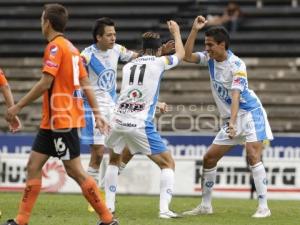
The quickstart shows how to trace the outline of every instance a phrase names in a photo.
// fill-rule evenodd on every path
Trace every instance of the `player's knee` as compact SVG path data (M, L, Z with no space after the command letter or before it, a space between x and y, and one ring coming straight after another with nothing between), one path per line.
M207 168L212 168L216 166L217 160L216 158L208 154L205 154L203 158L204 167Z
M31 160L29 160L27 164L27 171L28 175L32 175L38 173L43 169L41 168L35 163Z
M261 156L257 153L254 151L250 151L252 152L248 152L247 155L247 159L250 165L254 165L261 161Z

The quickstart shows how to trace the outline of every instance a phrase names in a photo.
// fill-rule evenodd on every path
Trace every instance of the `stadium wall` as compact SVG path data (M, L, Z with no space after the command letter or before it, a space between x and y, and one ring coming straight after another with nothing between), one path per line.
M268 179L269 199L300 199L300 135L293 134L285 135L278 134L268 147L266 147L263 153L263 160L267 169ZM178 135L171 133L163 135L164 140L171 151L176 161L175 184L174 195L201 195L202 158L208 146L213 139L213 135ZM26 165L34 135L21 135L0 135L0 191L21 191L24 186L26 175ZM225 157L220 162L218 166L218 171L217 180L214 193L215 197L245 198L249 198L250 194L250 173L247 167L245 156L245 152L241 146L234 149ZM119 181L118 192L124 194L159 194L159 171L158 167L144 156L135 156L120 176ZM67 177L61 161L51 158L46 164L43 169L43 191L48 192L75 193L80 192L79 188L73 180ZM87 168L89 157L87 146L82 146L82 160L85 168ZM106 156L102 165L100 176L102 177L108 160Z

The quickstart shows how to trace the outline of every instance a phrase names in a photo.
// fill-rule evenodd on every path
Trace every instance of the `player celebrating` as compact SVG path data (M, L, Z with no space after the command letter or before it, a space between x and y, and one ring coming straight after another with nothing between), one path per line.
M119 59L126 62L138 56L138 54L132 51L128 50L123 46L115 43L116 39L115 23L109 17L104 17L96 20L93 29L93 36L94 44L86 48L82 51L81 55L88 71L91 84L96 96L97 102L100 107L101 114L105 117L106 121L110 121L110 117L113 111L117 97L116 88L117 90L117 68ZM88 170L88 174L94 178L99 185L99 168L104 152L104 142L105 136L99 132L99 131L95 126L94 116L88 101L84 100L86 127L81 129L81 143L90 145L91 155ZM89 204L88 210L93 213L93 209Z
M8 83L5 77L5 75L1 68L0 69L0 91L2 92L7 108L8 108L14 105L14 101L12 93ZM14 133L18 131L22 128L22 125L17 115L11 121L9 121L9 130Z
M153 119L158 98L160 82L164 71L175 67L184 56L184 48L181 39L179 27L175 21L168 21L168 27L175 40L175 46L176 54L168 56L161 56L161 45L159 33L148 32L143 35L143 45L144 55L130 62L123 67L123 72L121 92L115 110L112 122L112 131L108 137L106 143L110 150L110 161L105 176L105 182L106 202L109 209L113 212L115 211L115 200L120 156L124 147L126 144L132 154L138 153L145 154L161 168L160 207L159 218L177 218L179 215L169 210L169 206L172 196L174 180L174 172L175 164L170 152L167 149L153 123Z
M115 24L113 20L107 17L104 17L96 20L93 29L93 36L94 44L86 48L82 51L81 55L88 71L90 81L95 92L96 98L102 115L105 117L106 121L110 121L117 98L116 88L117 90L117 68L119 60L127 62L138 57L138 53L128 50L123 46L116 43L116 37ZM91 155L88 170L88 174L91 176L99 183L99 169L102 159L104 151L104 142L105 136L98 131L95 127L94 117L91 109L87 101L84 101L85 111L86 127L81 129L81 143L90 145ZM120 169L124 169L128 161L132 158L127 149L125 149L120 167ZM165 52L168 52L172 50L172 42L168 42L164 47ZM162 112L165 110L166 104L162 103L159 106ZM93 213L93 208L89 206L88 210Z
M100 196L94 179L88 176L81 165L79 140L77 129L84 126L84 121L82 101L80 87L81 86L92 108L95 116L96 126L104 132L108 132L108 126L101 116L93 91L87 87L90 85L84 65L80 59L80 52L63 35L64 30L68 19L68 12L62 5L56 4L47 4L44 8L41 18L42 33L49 42L44 53L43 66L43 76L25 96L15 105L9 108L6 117L9 122L21 109L43 94L43 114L40 129L34 142L29 158L27 166L27 182L19 208L18 214L15 220L9 220L3 225L27 225L35 202L40 192L42 183L42 168L50 156L58 157L62 160L67 173L71 177L79 184L85 197L97 212L101 221L98 225L118 225L117 221L113 220L113 216L107 208Z
M245 142L246 149L258 196L259 205L257 210L253 217L258 218L267 217L271 215L267 202L267 181L265 169L261 159L261 155L263 147L262 141L266 139L273 140L272 134L265 111L259 99L255 94L248 86L246 67L244 62L229 50L229 36L227 31L222 27L213 27L205 32L205 51L193 53L194 44L198 31L204 27L207 21L204 17L198 16L194 21L191 31L185 45L185 60L189 62L196 63L203 65L208 65L210 76L212 93L222 118L225 120L225 124L216 136L204 157L204 163L202 187L202 200L201 204L191 211L184 212L184 215L212 214L211 196L213 187L216 179L217 162L234 146Z

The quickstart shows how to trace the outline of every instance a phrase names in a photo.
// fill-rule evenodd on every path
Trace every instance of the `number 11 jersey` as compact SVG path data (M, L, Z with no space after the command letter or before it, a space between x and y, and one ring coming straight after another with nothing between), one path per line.
M156 57L147 55L138 58L126 64L123 68L122 84L119 98L114 113L113 122L125 127L133 127L140 128L145 127L147 122L152 122L155 112L155 110L159 95L160 84L164 71L172 68L178 65L178 59L175 55Z

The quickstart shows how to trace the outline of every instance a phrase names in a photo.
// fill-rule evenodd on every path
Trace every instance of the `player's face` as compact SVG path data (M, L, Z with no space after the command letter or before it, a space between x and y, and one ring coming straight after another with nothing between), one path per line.
M224 53L226 53L225 47L225 43L224 42L218 43L215 41L213 37L207 36L205 38L205 49L208 53L210 57L211 58L216 60L219 61L218 59L222 59L224 55Z
M97 40L99 45L102 50L112 49L115 43L116 39L116 34L115 27L113 26L105 26L104 30L104 34L102 36L98 35L97 36Z

